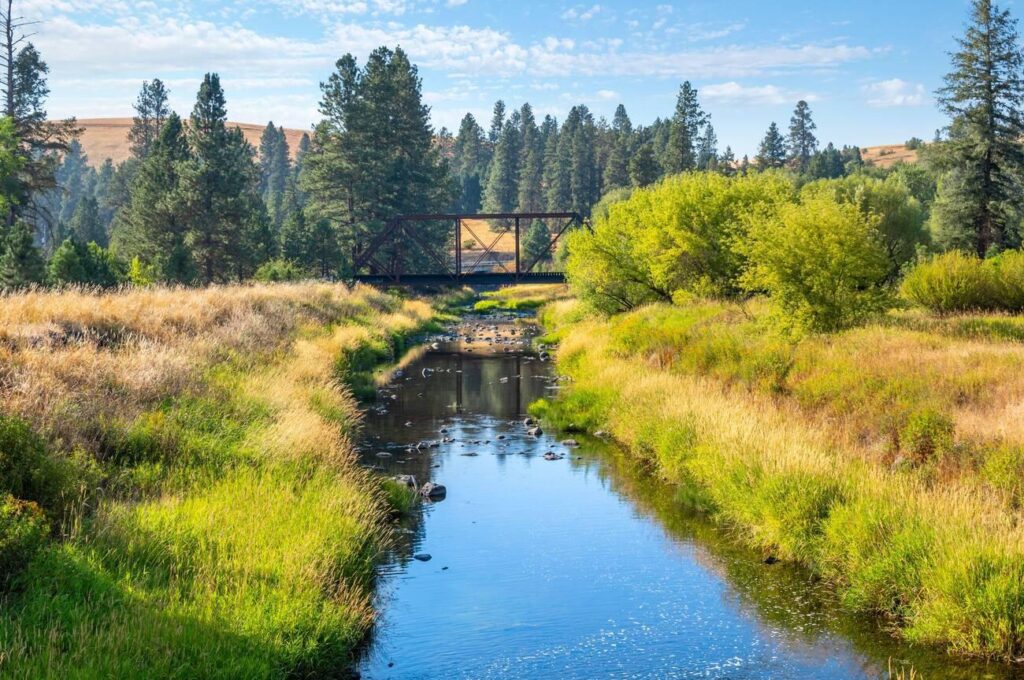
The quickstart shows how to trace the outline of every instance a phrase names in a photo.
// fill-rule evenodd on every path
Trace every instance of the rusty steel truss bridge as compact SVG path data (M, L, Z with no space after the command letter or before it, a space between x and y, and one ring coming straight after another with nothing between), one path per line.
M554 260L553 255L562 237L572 229L590 226L577 212L519 212L515 213L448 214L416 214L396 217L362 249L355 254L353 272L355 281L385 285L411 285L538 283L556 283L565 281L564 271L538 270L538 264ZM547 224L550 242L545 250L528 256L523 247L523 239L530 225L537 220ZM506 254L498 250L498 245L509 237L514 238L514 249ZM409 256L418 256L418 262L430 262L426 271L420 266L409 272ZM479 222L503 223L497 231L480 229ZM445 230L424 230L423 226L430 223L447 225ZM468 247L463 237L469 237L474 245Z

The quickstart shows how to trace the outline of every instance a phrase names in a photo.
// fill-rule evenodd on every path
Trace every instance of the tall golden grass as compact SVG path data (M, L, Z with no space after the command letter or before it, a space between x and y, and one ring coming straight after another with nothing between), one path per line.
M340 357L368 343L384 344L427 325L434 313L427 302L403 301L370 288L319 283L181 289L144 289L105 294L82 290L25 293L2 298L0 316L0 413L25 419L47 440L54 456L88 457L99 471L97 488L81 490L88 500L59 526L61 535L33 559L14 590L0 599L0 676L15 677L270 677L343 666L373 620L371 600L374 561L389 539L384 495L377 482L355 466L351 436L358 426L359 410L346 386Z
M943 645L955 653L1016 658L1024 651L1024 537L1019 510L1024 440L1020 426L1005 420L1020 407L1024 386L1024 345L962 338L901 328L898 321L811 339L795 346L774 338L758 320L757 305L743 311L705 302L686 308L655 306L607 320L585 316L574 302L561 302L546 308L543 319L560 339L558 364L573 380L571 390L547 413L559 422L609 430L635 456L646 461L667 479L694 489L697 502L749 542L781 558L800 561L835 583L846 606L882 615L898 633L915 642ZM948 442L943 438L949 421L953 431ZM917 446L932 435L932 446Z

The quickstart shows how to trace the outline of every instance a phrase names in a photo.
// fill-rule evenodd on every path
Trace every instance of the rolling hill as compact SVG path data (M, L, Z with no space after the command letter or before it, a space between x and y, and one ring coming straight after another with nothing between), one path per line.
M116 165L129 157L130 153L128 134L132 124L132 118L93 118L77 120L82 130L79 140L92 165L100 165L108 158L112 159ZM248 141L258 149L260 137L266 124L229 123L229 126L239 126ZM305 130L285 128L285 134L293 158Z

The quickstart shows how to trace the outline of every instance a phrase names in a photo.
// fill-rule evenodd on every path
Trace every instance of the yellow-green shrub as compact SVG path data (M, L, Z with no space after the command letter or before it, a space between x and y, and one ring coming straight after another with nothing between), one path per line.
M828 196L811 194L798 203L780 206L776 211L751 219L747 240L740 246L750 262L740 282L748 292L766 292L779 311L782 324L787 327L810 331L832 331L851 326L884 309L887 299L881 286L887 271L887 259L877 236L877 218L864 216L855 205L839 202Z
M951 251L919 264L909 271L902 283L901 292L910 301L939 314L994 308L997 292L991 269L985 266L980 258L957 251Z

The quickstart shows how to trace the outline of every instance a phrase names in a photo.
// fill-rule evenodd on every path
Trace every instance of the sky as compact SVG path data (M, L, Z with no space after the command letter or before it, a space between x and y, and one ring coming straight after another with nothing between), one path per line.
M685 2L629 0L323 0L140 0L15 0L21 14L38 21L32 38L50 67L50 116L83 118L128 116L142 80L160 78L170 87L172 108L187 115L204 72L220 73L232 120L308 128L318 120L319 83L328 78L338 57L351 52L362 62L377 45L401 46L418 66L435 127L455 129L468 111L486 128L494 100L501 98L512 108L529 101L537 114L563 118L571 105L584 103L597 115L609 118L622 102L636 125L671 115L680 83L689 79L698 89L703 106L711 115L721 146L752 155L771 121L785 128L797 100L809 101L822 143L869 145L903 142L913 136L930 139L945 122L933 100L967 16L969 0L700 0Z

